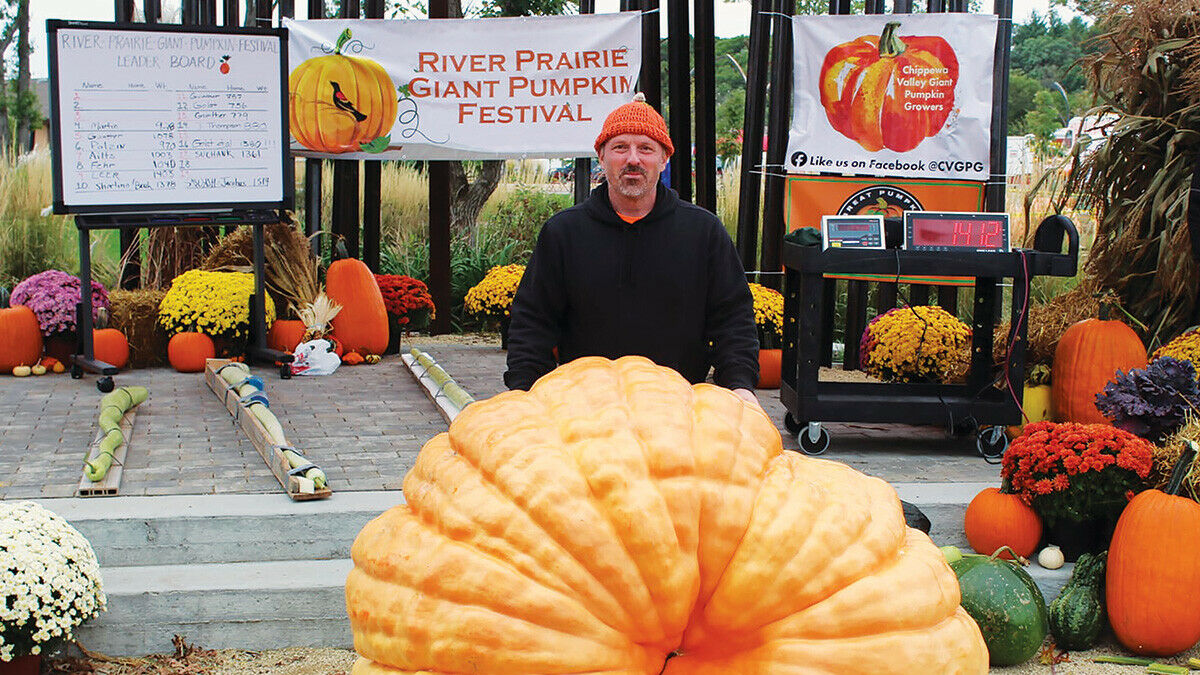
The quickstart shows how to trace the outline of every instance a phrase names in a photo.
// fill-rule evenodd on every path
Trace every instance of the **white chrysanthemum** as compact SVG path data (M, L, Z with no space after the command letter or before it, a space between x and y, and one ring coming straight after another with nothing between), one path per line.
M64 519L32 502L0 503L0 661L10 661L20 655L41 653L46 642L69 637L73 629L105 608L106 604L96 555L87 540Z

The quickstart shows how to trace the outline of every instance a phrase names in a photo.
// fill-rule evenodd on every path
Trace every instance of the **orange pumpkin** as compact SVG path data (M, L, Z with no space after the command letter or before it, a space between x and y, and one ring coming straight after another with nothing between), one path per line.
M300 320L277 319L272 323L267 336L267 346L271 349L291 353L301 341L306 329L305 323Z
M759 373L757 387L765 389L776 389L780 387L782 366L782 349L759 349Z
M130 350L127 338L118 329L112 328L93 329L93 354L96 360L107 363L117 368L122 369L128 366Z
M1153 489L1140 492L1129 502L1119 519L1109 547L1106 574L1106 603L1110 625L1121 644L1138 655L1169 656L1187 650L1200 641L1200 525L1200 504L1176 495L1195 454L1186 451L1165 492Z
M1109 420L1104 417L1095 406L1095 397L1114 376L1118 370L1127 372L1131 369L1147 367L1146 350L1140 338L1128 325L1116 320L1087 319L1071 325L1061 337L1056 347L1052 368L1051 387L1051 406L1057 421L1108 424Z
M16 305L9 308L0 309L0 372L9 373L14 367L24 365L32 366L38 363L43 351L43 340L36 314L28 306Z
M834 129L872 152L886 148L898 152L908 152L941 130L954 106L954 91L958 76L958 63L954 51L943 38L935 36L898 36L900 21L887 22L881 36L866 35L835 47L826 54L819 76L821 102ZM922 77L911 74L915 68L931 74ZM919 103L918 109L905 109L915 101Z
M388 135L396 118L398 101L396 88L385 70L373 60L343 55L342 50L351 39L351 32L347 27L339 37L334 54L308 59L295 68L289 76L290 132L297 142L314 151L328 153L356 152L362 150L361 145Z
M204 371L206 359L215 358L216 354L215 346L211 338L203 333L189 332L182 332L172 336L168 344L168 362L176 371L187 373Z
M983 490L974 497L967 508L964 521L964 530L969 543L977 553L990 556L1003 546L1007 546L1019 556L1028 557L1034 553L1041 539L1043 527L1040 517L1018 495L1002 493L998 488L991 487ZM1012 561L1013 555L1006 551L999 556Z
M341 310L332 320L333 334L346 352L358 352L363 355L385 353L388 344L389 332L388 316L382 294L374 275L364 263L354 258L344 257L329 265L326 277L326 293L330 299L342 306ZM339 250L345 250L339 242Z
M901 504L893 487L841 464L783 451L778 431L761 409L712 384L691 385L676 372L631 355L614 361L594 356L575 360L542 377L529 391L510 391L469 405L443 433L427 442L403 484L405 502L366 524L352 546L353 569L346 580L346 602L359 660L355 675L430 673L659 675L665 673L799 673L803 663L814 672L929 673L986 673L989 655L977 625L961 608L957 579L927 535L905 526Z

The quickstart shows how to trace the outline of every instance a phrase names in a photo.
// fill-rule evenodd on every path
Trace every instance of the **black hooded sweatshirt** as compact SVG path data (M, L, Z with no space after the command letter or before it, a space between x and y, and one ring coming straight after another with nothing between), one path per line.
M756 387L758 343L751 296L743 268L730 237L714 214L679 199L676 192L659 182L653 210L631 225L620 218L611 205L606 184L599 185L585 202L553 215L544 226L512 304L505 382L510 389L528 389L534 381L557 366L551 348L558 347L559 362L566 363L578 357L640 355L676 370L692 383L704 382L712 365L716 384L731 389Z

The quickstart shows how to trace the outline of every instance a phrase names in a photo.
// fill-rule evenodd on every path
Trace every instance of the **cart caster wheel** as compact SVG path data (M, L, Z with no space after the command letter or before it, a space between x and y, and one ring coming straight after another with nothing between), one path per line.
M108 376L98 378L96 386L101 393L111 393L114 389L114 383L112 378Z
M807 455L821 455L828 449L831 439L829 432L817 423L810 423L807 427L799 432L798 439L801 450Z
M81 379L83 375L83 368L77 365L72 365L70 372L72 379Z
M1003 455L1008 446L1008 439L1003 426L991 426L980 429L976 441L978 451L983 458L988 461L999 460Z
M785 414L784 421L785 430L793 434L797 434L807 426L798 422L790 412Z

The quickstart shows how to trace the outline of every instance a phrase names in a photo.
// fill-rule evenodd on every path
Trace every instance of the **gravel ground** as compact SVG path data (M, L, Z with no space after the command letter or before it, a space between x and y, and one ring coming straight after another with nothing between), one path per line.
M233 650L210 650L184 645L173 655L154 655L139 659L110 659L99 654L88 658L53 660L47 672L57 675L347 675L356 657L352 651L339 649L294 648L256 652ZM1067 660L1051 665L1044 658L1036 657L1021 665L1001 668L992 668L990 672L1000 675L1139 675L1146 671L1143 667L1092 662L1092 658L1101 655L1129 655L1113 642L1107 641L1094 650L1070 653ZM1163 663L1186 665L1187 658L1200 658L1200 646L1172 658L1157 659Z

